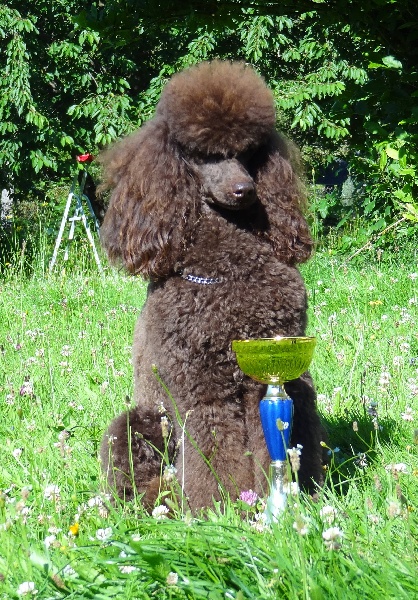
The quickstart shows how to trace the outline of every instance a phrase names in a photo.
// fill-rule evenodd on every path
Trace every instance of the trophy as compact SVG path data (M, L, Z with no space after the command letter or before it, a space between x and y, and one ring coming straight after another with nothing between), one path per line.
M232 348L236 355L238 365L245 374L257 381L268 385L266 396L261 400L259 405L261 422L269 454L271 459L270 472L270 493L267 500L265 515L267 524L273 522L285 508L290 485L288 474L287 452L291 434L293 418L293 402L284 389L284 383L296 379L307 370L311 362L313 353L316 343L316 339L312 337L278 337L272 338L266 338L232 341Z

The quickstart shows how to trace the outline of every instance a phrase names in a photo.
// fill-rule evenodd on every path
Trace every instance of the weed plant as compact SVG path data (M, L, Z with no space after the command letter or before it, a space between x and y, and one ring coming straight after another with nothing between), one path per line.
M151 515L146 513L139 500L130 504L112 503L103 492L97 453L102 433L112 418L131 402L133 381L130 357L134 325L147 293L143 282L107 268L101 277L85 256L50 275L42 258L28 279L17 255L0 281L0 433L2 456L0 467L0 598L58 599L270 599L409 599L418 597L417 549L418 449L418 272L413 255L370 261L358 257L350 263L321 251L303 270L310 299L309 335L317 335L318 343L311 370L317 385L319 408L330 436L326 443L330 461L317 503L302 494L292 496L279 522L268 527L262 519L263 499L244 489L239 498L224 497L220 503L208 499L209 509L196 516L167 506L162 496Z

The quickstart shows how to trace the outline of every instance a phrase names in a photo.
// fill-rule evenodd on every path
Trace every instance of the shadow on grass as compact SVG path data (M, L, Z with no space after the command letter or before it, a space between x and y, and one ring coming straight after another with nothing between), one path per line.
M329 474L335 489L338 493L345 494L351 481L363 471L382 464L382 448L391 446L395 453L397 448L401 451L405 448L405 437L401 430L399 422L394 419L385 417L378 420L363 414L354 413L339 417L323 417L323 423L328 433Z

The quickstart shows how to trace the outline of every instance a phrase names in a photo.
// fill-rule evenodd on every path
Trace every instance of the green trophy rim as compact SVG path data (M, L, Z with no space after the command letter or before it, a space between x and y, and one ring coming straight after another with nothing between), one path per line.
M235 351L245 347L248 352L250 348L253 349L264 347L286 346L304 344L313 344L314 347L316 343L316 337L302 336L278 336L270 338L259 338L236 340L232 340L232 349Z
M240 340L233 340L232 349L235 353L239 367L244 373L257 381L267 384L279 384L296 379L307 370L311 362L316 342L316 337L298 336L278 336L273 338L264 338Z

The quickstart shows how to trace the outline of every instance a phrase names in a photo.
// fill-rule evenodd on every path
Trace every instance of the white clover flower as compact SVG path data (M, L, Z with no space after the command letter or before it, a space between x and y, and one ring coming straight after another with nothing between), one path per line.
M178 581L178 574L174 572L170 572L167 576L167 577L166 581L167 585L176 585Z
M384 386L388 385L390 383L391 377L390 373L387 371L383 371L380 376L379 381L379 385Z
M135 566L131 565L121 565L123 566L119 566L119 568L120 572L124 574L128 574L138 569Z
M322 508L321 507L320 513L319 513L324 522L328 523L329 524L333 523L337 515L337 511L334 507L330 505L327 505Z
M26 379L22 385L19 391L20 396L33 396L34 394L33 381L30 379Z
M112 537L113 531L111 527L107 527L109 528L104 528L96 530L96 539L103 542L108 540Z
M287 494L294 496L296 496L299 494L300 490L299 484L296 482L288 482L283 485L283 491Z
M58 501L60 498L60 491L58 486L53 484L50 484L45 488L44 493L44 498L51 501Z
M52 526L48 528L48 532L51 534L57 534L61 532L62 530L62 529L55 526Z
M174 466L175 465L166 465L164 469L164 472L162 477L164 482L169 483L173 482L175 480L176 476L177 470Z
M87 503L88 507L92 508L93 507L98 507L102 506L103 502L102 498L100 496L96 496L94 497L89 499Z
M401 311L401 317L399 321L401 324L405 324L412 320L412 317L410 313L404 308L402 308Z
M400 515L401 513L401 506L399 502L397 501L390 501L388 505L388 517L393 518Z
M415 379L411 378L408 379L408 385L407 383L410 392L415 396L418 395L418 383Z
M24 583L20 584L17 590L17 594L22 596L25 595L30 595L28 594L34 595L38 593L38 591L35 587L35 583L33 582L22 582Z
M331 527L323 532L322 535L325 544L328 549L336 550L340 548L342 539L344 535L339 527Z
M56 535L48 535L50 536L46 536L44 540L44 545L45 543L46 548L48 548L52 545L53 545L56 540Z
M405 412L401 414L402 419L406 421L413 421L414 419L414 413L411 407L407 407L405 410Z
M156 507L155 507L152 512L152 516L156 519L164 519L169 512L169 509L164 505L160 505Z
M62 430L58 435L58 438L59 442L64 442L68 439L70 438L70 432L66 430Z
M373 524L378 524L381 520L380 516L372 514L369 514L368 517L369 521Z
M395 474L400 473L409 473L408 468L406 464L404 463L396 463L394 464L388 464L385 468L386 470L391 472Z
M12 451L13 458L14 457L17 461L20 458L23 452L23 449L21 448L17 448Z
M76 571L68 564L63 568L62 573L62 575L65 577L72 577L76 576Z
M294 529L302 536L306 536L309 532L309 524L307 519L303 517L301 517L293 523L293 529Z
M265 513L256 513L254 516L254 520L250 522L251 527L252 527L257 531L261 533L265 531L267 527L266 519L267 519Z

